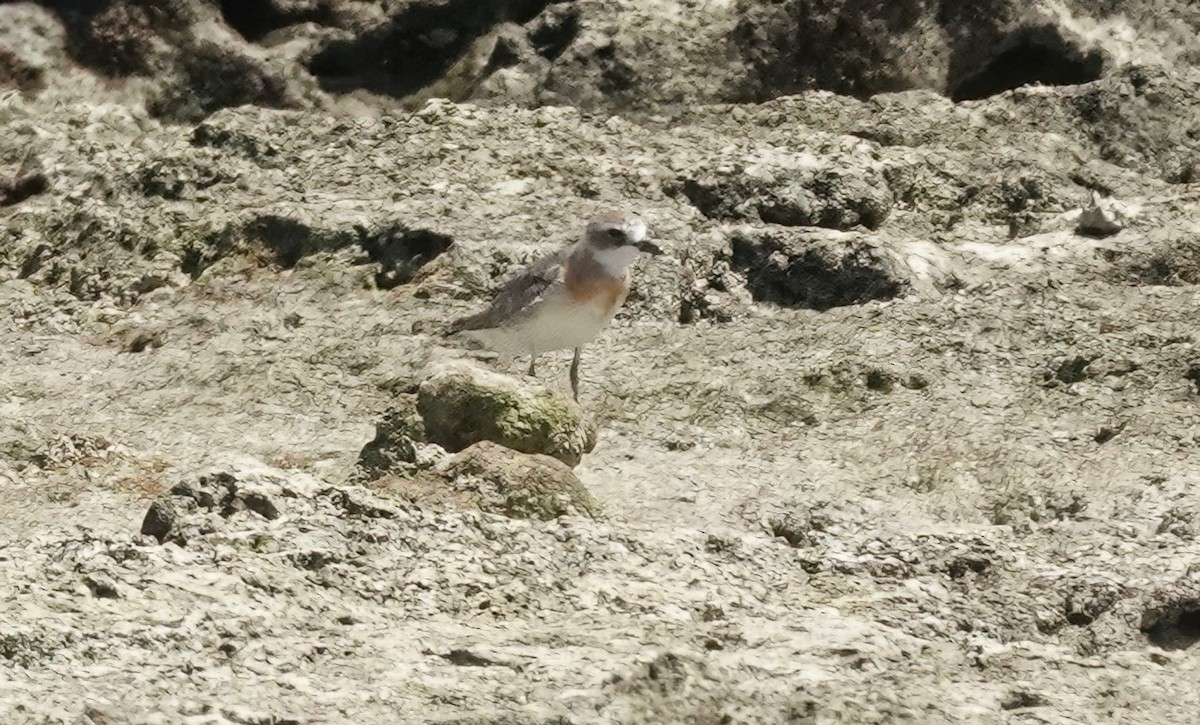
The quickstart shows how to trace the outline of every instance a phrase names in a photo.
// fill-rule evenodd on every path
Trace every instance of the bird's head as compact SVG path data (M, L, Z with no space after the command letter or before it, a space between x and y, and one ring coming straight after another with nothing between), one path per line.
M598 215L588 223L584 239L596 258L609 267L618 267L622 270L634 260L639 252L657 256L664 253L659 247L646 239L647 226L641 218L633 214L611 211Z

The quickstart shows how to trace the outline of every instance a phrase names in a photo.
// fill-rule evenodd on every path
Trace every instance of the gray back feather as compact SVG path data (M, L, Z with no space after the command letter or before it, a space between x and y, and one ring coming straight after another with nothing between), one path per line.
M528 310L536 301L561 284L560 273L563 262L573 249L573 244L541 258L504 284L489 306L481 312L452 322L447 330L447 335L464 331L489 329L520 319L522 312Z

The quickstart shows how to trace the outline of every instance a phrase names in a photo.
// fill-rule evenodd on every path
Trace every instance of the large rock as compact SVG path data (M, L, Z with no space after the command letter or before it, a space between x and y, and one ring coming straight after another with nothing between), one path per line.
M415 503L432 507L458 510L471 509L517 518L548 520L565 515L599 516L601 510L597 501L567 465L549 456L525 454L489 441L481 441L450 457L437 468L414 476L386 481L388 489Z
M595 428L585 419L582 409L563 392L542 386L523 384L514 378L461 363L452 363L437 369L418 388L417 408L424 423L426 438L454 453L480 441L491 441L523 453L545 454L574 467L595 445Z
M732 267L746 275L747 287L755 300L775 303L783 306L824 310L834 307L895 298L909 289L904 269L894 256L876 242L858 234L817 230L774 230L738 229L732 235Z
M599 512L599 505L565 462L547 455L525 453L489 440L481 440L452 455L428 439L425 423L418 410L418 395L402 394L376 425L376 436L362 448L358 462L357 479L398 494L412 502L435 509L474 510L496 513L515 518L551 519L563 515L577 514L595 517ZM459 431L442 431L442 435L461 435Z
M958 99L985 97L1029 83L1060 85L1083 83L1100 77L1106 57L1096 40L1074 32L1048 4L999 0L987 3L928 3L911 0L843 0L839 2L805 2L798 0L770 3L741 0L739 22L734 35L749 66L746 97L759 99L817 89L864 97L879 93L917 88L934 88Z
M707 166L688 173L666 187L669 193L681 194L705 216L716 219L758 221L787 226L814 226L842 229L860 226L872 229L879 227L888 217L894 201L872 143L849 137L819 137L816 143L799 150L771 147L758 147L740 150L733 158L712 160Z

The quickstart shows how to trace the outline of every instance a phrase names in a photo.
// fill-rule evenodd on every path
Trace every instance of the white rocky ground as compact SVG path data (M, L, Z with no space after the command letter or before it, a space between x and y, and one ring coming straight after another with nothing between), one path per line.
M817 91L746 106L711 105L641 117L437 102L372 118L242 106L181 126L154 119L136 103L0 90L0 240L0 722L185 722L1192 723L1200 719L1200 544L1200 351L1200 72L1174 57L1118 67L1088 85L1023 89L957 105L928 89L858 99ZM438 324L477 306L512 269L574 236L586 216L610 205L641 211L667 256L638 264L634 294L611 330L584 352L582 407L600 427L597 445L574 470L604 513L539 521L408 498L402 478L363 479L355 467L378 422L441 362L478 357L431 334ZM1117 201L1121 231L1102 237L1079 233L1092 193ZM193 496L166 543L140 532L149 506ZM543 360L540 382L562 389L568 357ZM521 377L523 361L478 362Z

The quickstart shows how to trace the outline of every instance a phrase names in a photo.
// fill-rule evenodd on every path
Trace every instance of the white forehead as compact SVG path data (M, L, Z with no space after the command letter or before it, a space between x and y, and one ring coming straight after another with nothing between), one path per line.
M645 237L647 233L647 226L641 218L636 216L632 216L628 218L626 226L626 234L630 241L634 243L642 241Z

